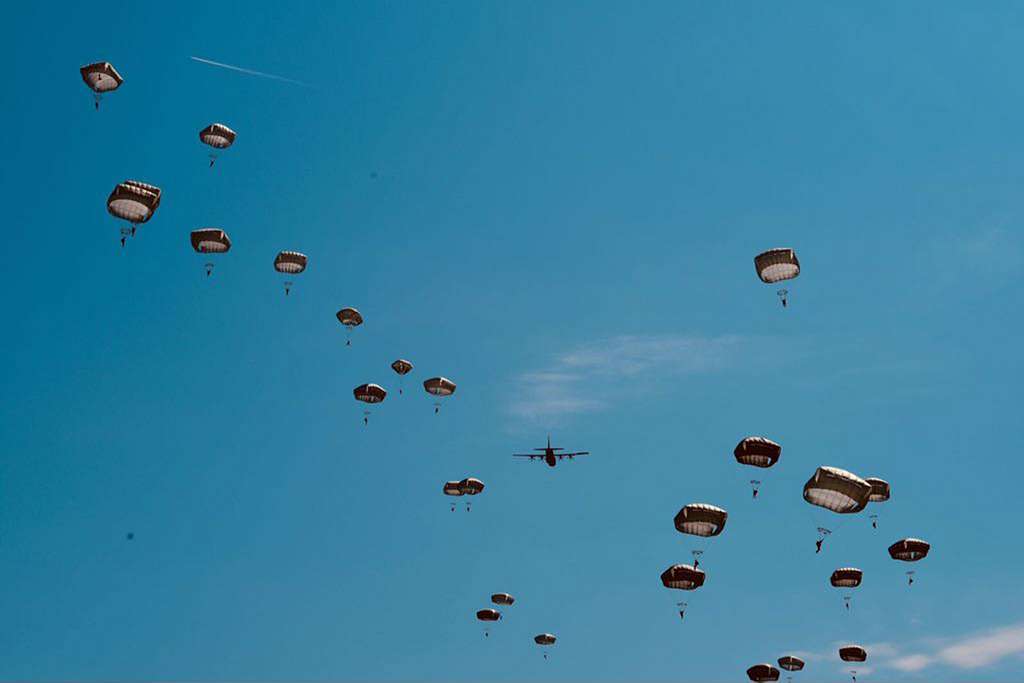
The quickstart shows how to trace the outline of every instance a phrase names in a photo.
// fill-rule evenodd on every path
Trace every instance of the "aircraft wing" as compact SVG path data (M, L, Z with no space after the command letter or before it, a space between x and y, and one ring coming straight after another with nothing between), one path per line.
M567 457L585 456L591 454L588 452L573 452L569 453L557 453L553 455L559 459Z
M537 458L544 458L543 454L512 454L512 457L527 457L532 459Z

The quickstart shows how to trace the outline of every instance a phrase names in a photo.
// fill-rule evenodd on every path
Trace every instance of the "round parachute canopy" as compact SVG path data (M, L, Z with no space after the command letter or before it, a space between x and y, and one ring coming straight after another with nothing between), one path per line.
M340 323L347 327L352 328L360 325L363 323L363 319L359 311L353 308L347 307L339 310L336 314L336 316Z
M127 180L117 185L108 197L107 204L108 212L115 217L125 220L133 224L139 224L146 223L152 216L160 205L161 191L158 187L137 181Z
M670 567L661 574L661 581L666 588L685 590L694 590L702 586L705 581L705 573L701 570L690 565L678 564Z
M866 661L868 655L865 649L857 645L849 645L839 649L839 655L842 660L846 662L862 662Z
M884 502L889 500L890 496L890 485L887 481L877 478L869 477L864 480L871 486L871 492L869 496L869 502Z
M386 398L387 392L384 388L376 384L371 383L361 385L355 388L353 392L355 398L360 401L371 404L381 403Z
M781 657L777 660L780 667L785 670L790 671L799 671L803 669L805 665L805 661L798 657L790 655Z
M478 620L488 622L495 622L501 619L501 614L497 610L488 608L477 611L476 616Z
M225 125L218 123L212 123L199 132L199 139L205 144L217 149L225 149L231 146L234 142L236 138L236 132Z
M780 458L782 448L779 444L764 437L752 436L743 439L734 450L734 455L737 461L742 464L764 468L772 467Z
M196 252L203 253L224 253L230 250L231 246L231 241L226 232L217 228L202 228L191 232L190 238L192 247Z
M447 481L443 486L443 494L450 496L460 496L465 495L459 481Z
M855 588L861 585L863 576L862 570L852 567L838 568L833 572L830 578L830 582L833 587L842 588Z
M534 636L534 642L538 645L545 646L549 646L554 645L557 639L555 635L548 633L542 633Z
M491 596L491 601L495 604L505 606L511 606L515 601L514 597L507 593L496 593Z
M750 680L757 683L772 681L778 681L780 674L779 670L770 664L765 663L752 666L746 672Z
M98 62L80 67L80 73L83 80L88 87L96 93L102 93L114 91L123 83L123 79L110 62Z
M274 267L277 272L288 274L297 274L301 273L307 268L308 258L305 254L293 251L281 251L276 256L274 260Z
M865 509L872 487L863 479L847 471L835 467L821 466L803 487L803 497L808 503L825 508L837 513L844 514L855 513Z
M754 260L756 270L759 277L763 282L769 284L796 278L800 272L800 265L794 250L790 248L775 248L764 252L756 256Z
M485 487L484 483L476 478L470 477L464 479L459 482L460 488L464 495L476 495L482 492Z
M704 537L716 536L723 531L728 515L726 510L709 504L695 503L684 506L676 515L674 521L675 527L679 532Z
M930 550L930 544L920 539L912 538L905 538L891 545L888 549L891 559L909 562L915 562L920 560L927 556Z
M447 378L441 377L434 377L424 381L423 385L426 392L433 395L444 397L452 395L456 389L456 384Z
M391 365L392 368L398 375L403 376L409 373L413 368L413 363L403 359L399 359L394 361Z

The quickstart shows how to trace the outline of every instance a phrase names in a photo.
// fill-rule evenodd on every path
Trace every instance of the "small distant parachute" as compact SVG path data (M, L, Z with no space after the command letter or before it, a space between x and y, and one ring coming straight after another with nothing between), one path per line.
M448 496L458 497L464 495L464 493L460 481L447 481L443 486L443 493ZM455 501L452 501L451 506L451 511L454 512L456 505Z
M926 557L929 553L931 547L929 543L920 539L912 538L905 538L891 545L888 549L891 559L908 562L916 562Z
M759 278L766 284L772 284L795 278L800 274L800 264L794 250L790 248L775 248L761 253L754 258L755 268ZM788 305L788 290L782 288L777 292L784 308Z
M728 516L727 510L709 504L699 503L693 503L685 506L678 512L674 519L675 528L681 533L704 537L711 537L719 535L724 529Z
M468 477L456 482L447 482L445 485L445 491L446 495L463 496L475 496L481 493L485 489L485 484L479 479L472 477ZM466 500L466 512L471 511L471 500ZM454 483L456 492L449 493L449 488ZM451 510L454 510L454 502Z
M801 658L791 655L788 655L781 657L777 660L780 667L785 670L790 671L799 671L803 669L806 663Z
M849 662L863 662L867 660L868 655L865 649L858 645L848 645L839 649L839 655L842 661Z
M779 669L769 664L765 663L754 665L747 669L748 678L755 683L760 683L778 681L780 674Z
M351 334L354 329L363 323L363 319L359 311L354 308L346 307L339 310L336 314L338 320L346 329L348 337L346 342L346 346L351 346Z
M871 485L853 473L837 468L821 465L803 487L803 498L810 504L824 508L840 514L853 514L866 508L871 490Z
M833 587L842 588L855 588L861 585L863 577L863 573L861 569L850 567L835 569L830 578L830 582Z
M353 391L355 399L369 405L381 403L385 400L387 393L386 389L376 384L370 383L358 386ZM364 410L364 424L368 424L368 418L370 414L370 409Z
M476 612L476 618L480 621L489 624L501 620L502 616L497 610L488 608L486 609L482 609ZM489 627L484 630L485 637L489 636Z
M435 402L435 414L439 412L440 408L440 399L446 397L450 396L456 391L456 384L450 380L444 377L433 377L424 381L423 385L426 392L438 398Z
M197 253L206 254L218 254L225 253L231 249L231 241L226 232L218 228L203 228L192 231L190 235L191 244L193 248ZM205 266L207 278L211 275L214 267L213 262L207 262Z
M230 147L234 142L236 138L236 132L222 123L213 123L202 129L199 133L199 139L205 144L217 150L226 149ZM213 167L217 156L211 152L209 167Z
M514 604L515 600L513 596L507 593L496 593L491 596L492 603L502 606L510 606Z
M555 635L548 633L542 633L534 636L534 641L538 646L547 647L553 646L556 643L557 639ZM548 659L548 654L545 652L543 656L545 660Z
M117 218L127 221L131 226L129 235L134 237L137 226L150 220L160 204L162 192L158 187L138 181L126 180L116 186L107 199L107 205L108 213ZM122 246L124 246L126 234L122 233Z
M296 275L302 273L306 269L308 262L308 257L304 254L294 251L281 251L275 256L274 263L274 269L278 272L287 275ZM288 296L293 285L293 281L287 280L284 283L286 296Z
M404 376L408 374L413 369L413 365L410 361L402 359L397 359L391 364L391 368L400 376L400 394L404 393L403 392Z
M869 502L884 502L889 500L890 496L890 484L886 481L878 478L870 477L864 480L871 486L871 491L869 495Z
M80 67L81 77L85 83L93 92L94 97L95 109L99 109L101 98L104 93L113 92L121 86L123 79L116 69L108 62L99 62Z
M700 587L704 584L706 576L703 571L691 565L679 564L670 567L663 572L660 577L663 584L666 588L682 590L694 590Z

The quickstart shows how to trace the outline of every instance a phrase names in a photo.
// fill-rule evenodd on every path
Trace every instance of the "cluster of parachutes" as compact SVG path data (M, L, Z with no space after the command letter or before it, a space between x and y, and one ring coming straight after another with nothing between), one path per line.
M370 413L369 406L383 402L387 395L388 391L376 383L366 383L358 386L352 391L356 400L366 404L364 411L364 424L368 424ZM427 394L435 397L435 415L440 411L440 399L451 396L456 391L456 384L447 378L438 376L424 380L423 387ZM391 369L402 378L414 369L412 363L403 359L397 359L391 365ZM354 327L362 322L362 318L358 317L359 322L350 326ZM354 312L358 316L356 309L341 309ZM338 315L341 321L341 311ZM346 319L351 321L352 317Z
M484 624L484 636L489 637L492 626L503 619L503 613L494 608L484 608L476 612L476 619ZM535 644L543 649L543 659L548 660L546 649L554 645L558 638L554 635L546 632L535 635L533 639ZM491 602L495 605L502 607L511 607L515 602L515 598L507 593L496 593L491 595Z

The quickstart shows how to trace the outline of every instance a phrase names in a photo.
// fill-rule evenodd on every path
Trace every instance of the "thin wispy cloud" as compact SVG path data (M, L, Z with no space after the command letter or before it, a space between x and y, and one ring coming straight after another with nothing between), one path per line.
M196 62L258 77L270 79L310 88L315 87L308 83L286 77L219 62L196 56L190 56L190 59Z
M523 373L514 379L513 398L507 410L515 417L534 421L539 419L556 420L572 415L600 412L608 407L614 393L621 398L622 384L613 385L608 381L613 378L624 378L657 386L658 381L688 375L715 371L734 365L749 340L736 335L709 337L686 335L621 335L582 345L556 356L547 367Z

